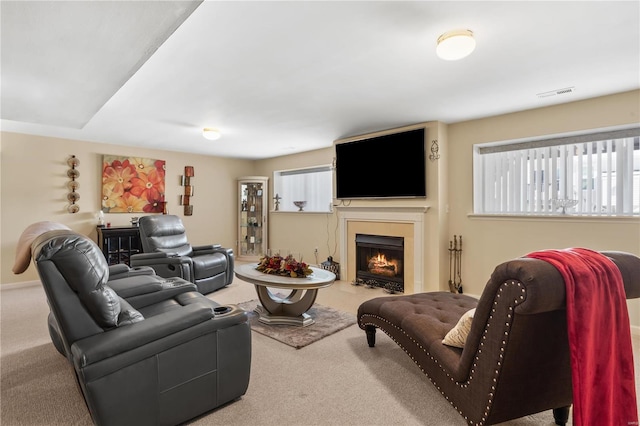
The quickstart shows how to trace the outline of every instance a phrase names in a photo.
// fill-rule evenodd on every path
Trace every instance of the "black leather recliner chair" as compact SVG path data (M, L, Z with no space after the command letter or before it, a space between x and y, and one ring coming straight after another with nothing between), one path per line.
M251 334L246 312L233 305L221 306L196 291L195 285L180 278L165 279L156 275L148 268L108 267L104 256L93 241L70 230L44 232L32 242L32 257L41 279L50 307L49 328L55 346L73 365L78 383L94 422L98 425L170 425L179 424L242 396L248 388L251 358ZM109 280L110 272L116 275Z
M161 277L180 277L195 284L201 293L207 294L228 285L233 281L234 269L234 254L232 249L224 248L219 245L191 246L188 242L185 229L181 219L174 215L150 215L139 218L140 237L143 253L131 256L131 266L151 266Z

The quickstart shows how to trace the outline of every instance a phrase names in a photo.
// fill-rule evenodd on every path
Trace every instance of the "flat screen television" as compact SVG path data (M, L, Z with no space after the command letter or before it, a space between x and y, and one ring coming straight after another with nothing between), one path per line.
M425 128L413 130L349 142L335 144L336 156L336 199L385 198L411 198L426 197L426 171Z

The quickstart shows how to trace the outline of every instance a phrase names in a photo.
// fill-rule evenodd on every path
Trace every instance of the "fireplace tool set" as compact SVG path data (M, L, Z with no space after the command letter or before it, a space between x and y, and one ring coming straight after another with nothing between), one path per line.
M453 293L463 293L461 274L462 245L462 236L458 236L454 235L454 240L449 242L449 270L450 274L448 283L450 291Z

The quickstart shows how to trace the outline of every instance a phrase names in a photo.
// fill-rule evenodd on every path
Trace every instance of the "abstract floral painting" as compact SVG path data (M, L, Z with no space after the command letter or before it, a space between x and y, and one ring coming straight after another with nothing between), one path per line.
M136 157L127 157L103 155L102 182L102 211L106 213L163 213L165 200L165 161Z

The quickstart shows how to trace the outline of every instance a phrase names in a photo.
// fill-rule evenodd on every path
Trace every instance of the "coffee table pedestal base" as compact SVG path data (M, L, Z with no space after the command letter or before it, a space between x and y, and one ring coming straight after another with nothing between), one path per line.
M258 320L264 324L273 325L288 325L305 327L315 323L315 320L309 315L305 313L301 315L296 317L287 316L271 315L262 305L257 305L254 311L259 315Z
M256 285L256 289L260 303L255 310L259 315L259 321L266 324L279 324L303 326L307 326L313 324L314 320L306 313L313 305L317 296L317 289L295 289L291 290L289 295L282 297L271 292L269 288L262 286Z
M328 287L335 281L336 277L334 273L319 268L311 267L312 273L306 277L294 278L263 273L257 270L255 264L243 264L235 267L235 275L242 280L254 284L260 303L255 309L258 316L259 321L265 324L280 324L304 327L313 324L315 320L307 312L313 305L317 297L318 289ZM283 296L280 291L290 293Z

